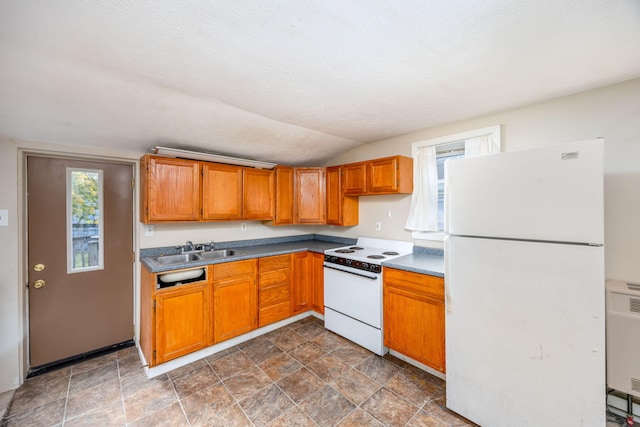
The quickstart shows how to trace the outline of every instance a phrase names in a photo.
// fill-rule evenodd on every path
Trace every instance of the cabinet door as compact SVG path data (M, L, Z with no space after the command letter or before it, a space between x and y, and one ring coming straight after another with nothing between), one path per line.
M214 265L213 269L214 273L214 296L213 312L214 322L214 344L248 332L257 327L257 290L255 276L255 268L256 260L250 260Z
M294 190L295 194L294 201L294 222L301 224L324 224L325 220L325 189L324 168L294 168Z
M275 215L273 223L275 225L288 225L293 224L294 218L294 168L286 166L277 166L275 172L275 180L276 184L275 197Z
M292 314L297 314L311 309L313 297L313 283L311 275L311 256L309 252L293 253L293 258L291 292L291 310Z
M243 168L243 219L256 220L268 220L273 219L274 213L274 172L270 170Z
M358 214L359 216L358 205L359 201L357 197L345 197L342 188L342 166L335 166L326 168L326 199L327 203L326 212L326 224L330 225L345 226L352 226L358 224Z
M200 201L201 197L200 180L200 163L196 161L152 156L144 156L141 160L141 200L142 204L141 215L141 222L182 221L197 221L200 217Z
M386 346L410 357L441 372L445 373L445 345L443 279L390 269L384 269L384 341Z
M243 169L238 166L226 165L211 163L203 163L203 219L208 220L237 220L242 219L242 204L243 198L242 191Z
M156 319L155 323L156 337L156 350L155 365L203 348L211 344L210 336L209 297L210 288L207 283L200 285L186 285L161 291L156 294Z
M368 177L369 183L368 192L374 194L380 194L411 193L413 188L413 163L411 158L400 156L378 159L368 162Z
M397 178L398 166L397 159L393 158L385 158L371 161L369 167L369 178L370 186L369 191L375 193L396 192L398 185L398 176Z
M363 195L367 193L367 170L365 162L343 165L343 173L342 182L344 195Z
M312 269L313 297L312 306L315 311L321 314L324 314L324 271L323 269L324 255L320 253L312 253L312 258L311 265Z

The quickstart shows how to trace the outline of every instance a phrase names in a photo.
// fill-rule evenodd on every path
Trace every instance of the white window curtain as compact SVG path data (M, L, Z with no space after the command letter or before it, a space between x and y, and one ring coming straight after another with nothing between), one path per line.
M465 140L465 158L482 156L487 155L498 153L500 149L499 141L495 138L493 134L485 135Z
M410 230L417 231L438 231L438 182L436 156L436 146L426 146L418 149L417 156L414 167L414 190L412 194L411 203L409 213L405 227Z

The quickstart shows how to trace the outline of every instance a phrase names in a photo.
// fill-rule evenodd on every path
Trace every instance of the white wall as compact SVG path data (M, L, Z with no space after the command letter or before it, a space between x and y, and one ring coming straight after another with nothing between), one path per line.
M502 125L503 151L512 151L573 141L605 137L605 236L606 274L608 278L640 282L640 154L640 78L626 82L541 103L423 130L413 133L368 144L348 152L333 160L330 165L341 164L397 154L411 156L411 143L418 141L498 124ZM410 196L360 196L360 225L346 229L321 227L318 232L327 234L353 237L361 235L411 240L411 233L403 228L409 210ZM415 239L415 245L441 247L440 243ZM382 232L374 232L375 221L382 221ZM386 217L390 209L392 218Z
M9 213L9 226L0 228L0 392L17 387L19 383L22 335L21 331L20 302L18 278L18 236L17 217L18 195L16 190L17 186L17 150L14 142L0 140L0 209L7 209Z

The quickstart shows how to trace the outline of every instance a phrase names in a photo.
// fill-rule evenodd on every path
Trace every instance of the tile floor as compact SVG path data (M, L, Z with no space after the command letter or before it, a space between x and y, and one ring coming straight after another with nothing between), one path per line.
M443 381L394 357L380 357L324 329L322 322L314 317L308 317L294 323L153 379L147 379L134 347L29 379L18 389L3 421L2 426L247 426L473 426L470 422L444 408L445 385Z

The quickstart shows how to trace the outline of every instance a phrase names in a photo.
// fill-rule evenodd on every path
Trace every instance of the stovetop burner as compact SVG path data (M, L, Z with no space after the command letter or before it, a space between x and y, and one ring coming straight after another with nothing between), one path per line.
M409 242L373 238L359 237L358 240L350 245L327 250L325 252L325 263L336 264L365 271L380 273L382 263L407 254L411 253L413 249L413 243Z

